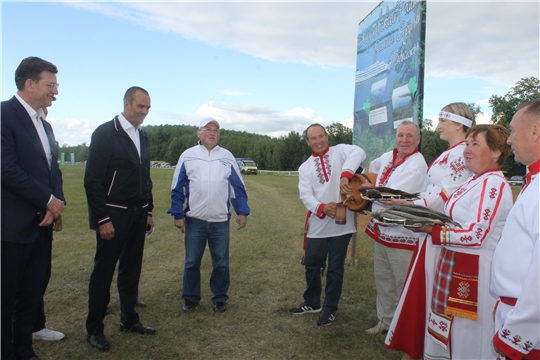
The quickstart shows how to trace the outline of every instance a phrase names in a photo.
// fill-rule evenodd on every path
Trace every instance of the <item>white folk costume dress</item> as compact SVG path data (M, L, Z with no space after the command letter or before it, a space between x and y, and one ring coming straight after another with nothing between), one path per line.
M331 202L341 203L340 190L340 177L345 176L352 179L356 170L366 157L364 150L355 145L340 144L328 148L323 156L313 153L299 168L299 186L300 198L308 211L306 226L306 233L308 238L323 238L337 236L356 232L354 221L354 212L347 210L346 224L336 224L334 219L326 216L322 211L325 205Z
M417 359L423 357L424 347L424 340L426 328L426 313L431 300L431 292L436 264L440 251L440 245L433 245L427 238L420 233L418 246L415 250L404 287L393 319L389 329L385 343L387 347L406 352L413 358ZM413 201L415 204L425 206L440 212L444 212L444 205L450 195L470 177L471 173L466 169L463 154L465 147L464 141L449 148L438 156L429 167L427 173L428 188L421 195L421 199Z
M377 316L387 327L391 323L407 273L413 252L417 244L419 235L401 226L381 226L375 223L372 218L366 229L366 233L375 240L374 259L375 281L377 289ZM369 172L378 174L376 186L382 186L411 193L422 192L427 189L426 173L427 165L422 155L416 150L394 165L394 161L397 156L397 148L382 155L370 163ZM388 207L378 202L373 202L372 211Z
M425 344L424 359L428 360L455 359L497 359L491 340L493 329L493 318L492 311L496 301L489 291L491 261L496 244L500 238L505 221L513 203L513 198L511 188L500 170L492 170L472 177L452 194L446 203L444 212L463 227L449 228L445 226L433 226L431 240L434 245L441 244L442 248L436 270L427 324L427 336Z
M509 359L540 359L540 222L539 202L540 196L540 160L530 166L525 185L517 199L508 217L500 240L497 246L493 257L491 277L491 291L499 300L497 304L493 342Z

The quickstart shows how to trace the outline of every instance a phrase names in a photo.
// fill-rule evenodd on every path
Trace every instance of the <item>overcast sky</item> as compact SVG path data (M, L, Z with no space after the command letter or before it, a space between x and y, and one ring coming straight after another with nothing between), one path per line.
M9 99L16 91L13 78L16 67L25 56L39 56L58 65L59 97L51 108L49 118L60 144L74 145L89 141L93 129L123 110L122 98L126 89L136 84L150 91L153 106L144 124L197 124L202 117L215 116L224 128L276 136L286 135L291 131L302 132L309 123L319 122L325 125L337 122L352 126L358 23L376 7L379 2L123 2L39 2L2 2L2 100ZM482 106L487 122L491 113L488 103L489 96L505 94L520 78L539 75L539 1L519 2L454 2L428 1L426 33L426 50L424 116L433 118L445 104L457 101L474 102Z

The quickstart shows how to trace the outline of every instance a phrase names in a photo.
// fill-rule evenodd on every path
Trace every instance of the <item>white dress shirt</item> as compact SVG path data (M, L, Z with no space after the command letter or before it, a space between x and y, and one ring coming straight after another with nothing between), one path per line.
M46 119L43 109L39 109L37 113L30 105L29 105L16 93L15 96L27 111L35 127L41 141L43 149L49 165L49 169L51 167L52 155L49 141L43 125L42 119Z

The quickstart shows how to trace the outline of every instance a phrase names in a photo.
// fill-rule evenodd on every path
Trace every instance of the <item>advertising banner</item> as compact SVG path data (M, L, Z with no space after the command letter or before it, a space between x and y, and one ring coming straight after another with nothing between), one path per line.
M401 121L406 120L419 124L422 119L425 37L426 1L398 1L383 1L363 20L359 24L357 43L357 57L354 108L353 144L359 145L366 151L369 161L394 148L396 129Z

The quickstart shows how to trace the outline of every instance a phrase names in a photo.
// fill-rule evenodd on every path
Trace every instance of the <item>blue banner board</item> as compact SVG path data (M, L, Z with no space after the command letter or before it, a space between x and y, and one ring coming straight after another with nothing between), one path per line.
M363 20L359 24L357 43L357 57L354 108L353 144L357 144L365 150L370 161L395 148L395 136L397 127L401 121L406 120L419 124L422 119L425 37L426 1L404 1L383 1Z

